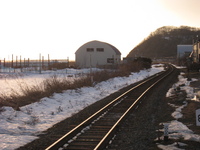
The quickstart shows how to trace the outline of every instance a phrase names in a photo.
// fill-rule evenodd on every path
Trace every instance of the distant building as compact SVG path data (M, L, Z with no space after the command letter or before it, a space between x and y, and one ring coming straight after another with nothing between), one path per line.
M191 59L192 57L193 62L198 63L200 63L200 40L196 40L198 41L194 43L193 46L193 50L191 54Z
M83 45L75 52L76 66L80 68L84 68L97 67L108 65L116 65L120 63L121 59L121 54L119 50L117 48L110 44L104 42L96 41L91 41Z
M177 58L179 59L185 57L189 57L191 52L193 51L193 45L177 45Z

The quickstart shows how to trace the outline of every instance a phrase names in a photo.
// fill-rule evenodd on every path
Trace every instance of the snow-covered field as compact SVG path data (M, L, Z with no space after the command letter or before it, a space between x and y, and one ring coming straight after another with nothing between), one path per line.
M0 85L3 85L1 86L0 87L0 94L7 95L9 95L13 93L14 92L18 92L16 93L21 94L21 88L26 87L26 86L30 87L34 85L38 85L42 83L46 79L56 75L58 77L62 78L64 77L68 79L69 80L73 80L73 79L85 74L89 72L90 71L100 71L100 69L94 68L90 69L66 69L54 71L42 71L41 75L39 72L30 72L20 73L22 72L15 73L9 72L11 73L0 73Z
M170 139L178 139L182 138L185 140L200 142L200 135L194 134L192 130L191 130L185 125L181 122L177 120L178 119L184 116L183 115L181 112L183 108L187 106L187 102L186 100L182 106L178 106L169 103L169 105L177 109L172 113L172 117L173 116L175 120L165 123L161 123L164 124L168 124L168 129L169 135L168 135ZM188 79L183 77L183 73L181 73L178 78L179 78L179 81L173 85L173 87L169 89L169 90L166 95L166 97L170 97L171 96L175 93L174 90L181 85L181 90L185 90L187 94L187 99L190 100L200 101L198 98L197 100L197 93L194 93L194 89L193 88L189 86L191 81L187 81L187 80ZM158 144L158 146L160 149L167 150L182 150L182 149L177 147L177 143L174 143L170 145L164 145ZM187 144L178 142L179 146L187 146ZM192 81L196 81L196 79L192 79ZM164 133L164 129L160 131L163 131Z
M84 87L79 89L73 90L67 90L60 94L55 93L49 98L46 97L41 99L40 101L20 108L20 111L16 111L10 107L5 107L1 108L0 113L0 150L12 150L17 148L37 138L37 135L41 133L45 130L51 127L55 124L69 117L78 112L87 106L101 99L122 88L152 75L159 72L164 70L163 65L154 66L150 69L141 71L137 73L133 73L128 77L117 77L97 84L93 87ZM12 74L1 74L0 83L0 90L2 94L9 94L16 90L20 93L20 87L24 85L25 86L30 86L35 84L39 84L47 78L53 75L57 74L60 76L69 76L70 74L69 80L71 80L78 74L86 73L92 70L88 69L80 70L69 69L68 71L64 70L53 72L42 72L42 74L29 74L31 73L21 74L16 76Z

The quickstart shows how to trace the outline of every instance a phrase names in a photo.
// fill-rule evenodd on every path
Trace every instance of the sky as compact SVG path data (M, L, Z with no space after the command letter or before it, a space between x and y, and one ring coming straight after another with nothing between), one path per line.
M94 40L102 41L111 44L120 50L122 54L122 58L127 56L130 51L147 37L150 33L163 26L179 26L184 25L194 27L200 27L200 22L198 18L200 2L200 0L0 0L0 53L1 51L0 59L12 60L12 54L15 58L17 56L22 58L39 59L40 53L46 60L49 53L50 59L64 59L75 60L75 53L78 48L87 42Z

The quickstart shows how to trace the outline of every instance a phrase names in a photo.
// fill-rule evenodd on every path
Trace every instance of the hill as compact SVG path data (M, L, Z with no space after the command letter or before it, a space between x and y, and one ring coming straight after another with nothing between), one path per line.
M172 26L165 26L160 28L159 28L154 32L153 32L145 39L138 45L130 51L130 53L126 56L129 57L137 57L142 56L140 57L145 57L153 59L171 57L176 57L177 55L177 45L181 44L183 45L187 44L191 45L193 42L197 40L197 35L199 35L200 37L200 28L197 28L185 26L176 27Z

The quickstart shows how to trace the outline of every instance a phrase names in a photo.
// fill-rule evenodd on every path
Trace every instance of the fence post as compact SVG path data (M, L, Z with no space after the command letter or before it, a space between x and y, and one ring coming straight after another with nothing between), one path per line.
M0 59L0 74L1 72L2 66L1 61Z
M39 55L39 73L41 74L42 65L41 67L42 64L41 63L41 52Z

